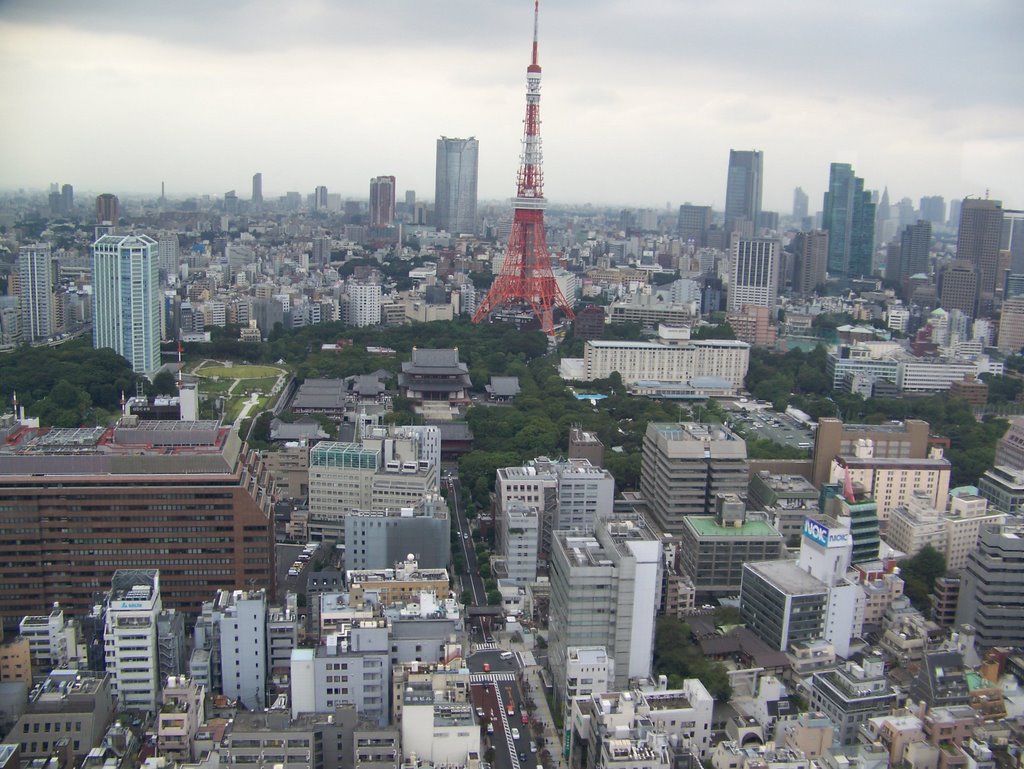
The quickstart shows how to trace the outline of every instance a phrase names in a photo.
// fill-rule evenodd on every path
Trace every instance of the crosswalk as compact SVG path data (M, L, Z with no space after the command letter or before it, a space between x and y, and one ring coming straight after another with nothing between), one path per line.
M498 649L500 648L498 644L494 642L484 642L476 644L476 650L483 650Z
M493 672L489 673L475 673L470 675L470 683L476 683L505 682L509 682L517 680L517 675L513 672Z

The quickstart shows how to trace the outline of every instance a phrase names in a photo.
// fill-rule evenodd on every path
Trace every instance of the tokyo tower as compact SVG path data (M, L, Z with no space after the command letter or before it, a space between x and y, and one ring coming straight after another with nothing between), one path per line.
M569 320L575 319L572 308L563 295L554 277L545 237L542 159L539 112L541 68L538 62L538 30L539 0L535 0L534 31L531 62L527 69L526 113L521 158L517 182L517 194L513 202L514 216L504 263L491 288L473 316L473 323L479 323L501 306L512 305L529 306L545 334L552 336L554 332L553 309L558 306Z

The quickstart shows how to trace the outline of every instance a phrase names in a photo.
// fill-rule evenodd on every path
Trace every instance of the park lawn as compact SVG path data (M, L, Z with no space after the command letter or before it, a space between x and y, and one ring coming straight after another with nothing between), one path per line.
M217 395L226 394L234 384L236 380L230 379L223 379L215 381L211 379L201 380L200 389L203 394L212 395Z
M235 392L239 393L240 391L251 392L258 390L264 393L269 393L276 383L278 377L269 377L253 380L246 380L236 388Z
M231 366L203 366L194 373L201 377L207 377L215 376L225 379L232 379L243 380L269 378L273 376L274 380L283 373L281 369L270 366L243 364Z

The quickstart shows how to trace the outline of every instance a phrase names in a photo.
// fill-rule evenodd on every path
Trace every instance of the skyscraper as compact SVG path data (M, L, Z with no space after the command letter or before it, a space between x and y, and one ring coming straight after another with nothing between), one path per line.
M744 238L733 235L731 262L731 280L728 293L730 310L739 310L745 305L751 305L774 308L777 298L781 249L778 240L767 238Z
M807 217L809 200L808 195L803 191L801 187L797 187L794 191L793 206L793 217L797 222L801 222Z
M393 223L395 216L396 186L394 176L378 176L370 180L369 219L369 226L374 227L388 226Z
M946 221L946 208L943 196L925 196L920 199L920 216L934 225L944 225Z
M739 227L745 235L753 235L761 208L763 164L763 153L757 150L747 151L731 150L729 157L725 211L725 229L727 234L734 232ZM739 224L742 219L749 225Z
M98 224L109 223L116 226L118 224L119 210L119 201L116 195L109 193L104 193L97 196L96 201L96 220Z
M938 295L940 307L948 311L956 309L973 318L977 313L979 290L979 273L977 268L971 263L965 260L954 260L950 265L943 269L938 278Z
M61 189L62 205L63 213L68 214L72 213L74 209L74 190L72 185L68 184L64 184Z
M711 227L712 221L712 210L710 206L700 206L687 203L680 206L678 217L677 229L680 239L685 242L691 241L697 248L707 246L707 234Z
M453 234L477 234L478 140L473 137L465 139L442 137L437 140L435 191L435 222L437 227Z
M37 244L20 247L18 259L18 295L21 317L21 326L22 338L26 341L45 340L53 334L52 311L53 283L53 269L50 244Z
M931 240L931 222L923 219L914 224L906 226L901 233L899 251L891 246L886 266L885 276L887 280L903 283L911 276L920 273L927 273L929 267L928 258Z
M870 275L872 271L873 244L876 206L871 201L871 193L864 190L864 179L856 177L850 164L832 163L830 167L829 187L823 202L823 228L829 232L829 247L828 270L831 275L848 277Z
M145 235L130 236L104 235L93 244L92 274L93 286L93 339L95 348L109 347L127 359L136 373L151 374L160 366L160 301L158 248L155 240Z
M809 295L815 292L816 287L824 283L827 277L827 268L829 233L820 229L798 233L794 240L794 252L796 256L797 262L794 278L794 289L801 294Z
M963 200L960 210L959 226L957 241L957 259L970 261L979 271L979 295L991 297L996 291L1000 241L1002 233L1003 216L1001 201L968 198Z
M326 211L328 207L328 190L326 186L320 185L315 188L314 192L313 207L314 211Z
M256 172L252 178L252 188L251 203L255 205L261 204L263 203L262 180L262 173Z

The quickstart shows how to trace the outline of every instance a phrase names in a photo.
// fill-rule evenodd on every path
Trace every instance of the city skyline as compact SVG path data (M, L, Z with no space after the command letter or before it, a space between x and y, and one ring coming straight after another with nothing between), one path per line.
M127 195L155 191L166 181L169 197L249 189L253 172L263 172L265 198L322 185L349 198L364 197L369 178L394 173L399 190L414 189L425 199L433 186L434 144L438 136L476 136L480 141L480 199L507 200L518 162L521 133L521 66L530 16L527 2L489 5L450 1L444 9L392 0L371 6L300 3L285 10L266 4L146 8L115 2L96 8L67 3L8 2L0 12L0 80L7 96L0 110L10 131L0 158L0 188L42 188L55 181ZM1024 174L1024 139L1018 130L1024 111L1016 95L1024 90L1024 57L1012 35L1024 21L1024 8L1009 0L974 6L913 2L896 8L873 2L835 9L789 4L769 12L749 4L694 9L655 3L634 7L609 0L600 3L550 2L541 11L545 43L545 133L547 191L553 203L674 207L687 201L724 208L728 150L754 147L764 152L764 210L790 211L794 186L803 187L818 210L832 161L851 163L874 190L888 187L894 199L939 194L948 200L986 193L1018 208L1022 198L1014 182ZM106 104L150 102L156 115L143 131L104 119ZM117 147L117 158L96 147Z

